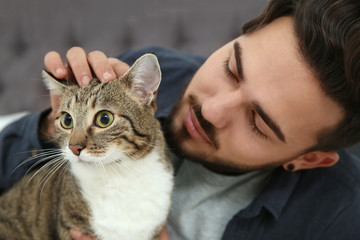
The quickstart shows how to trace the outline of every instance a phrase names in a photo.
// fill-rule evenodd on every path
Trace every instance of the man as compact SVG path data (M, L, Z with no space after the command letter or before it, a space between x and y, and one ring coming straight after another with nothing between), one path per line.
M158 55L163 72L163 82L159 91L157 116L163 124L168 141L175 155L176 182L172 208L167 226L171 239L359 239L360 209L360 163L358 159L339 149L355 144L360 138L359 106L360 88L359 74L360 64L358 60L360 45L360 2L353 0L272 0L264 13L244 26L244 34L217 50L203 63L201 58L160 48L153 48L125 53L119 58L130 64L145 51L152 51ZM100 80L108 81L123 74L128 67L125 63L113 58L108 59L102 52L92 52L87 56L81 48L72 48L67 55L68 65L64 66L58 53L54 52L48 53L45 58L45 65L57 77L76 81L81 85L87 84L92 77L91 69ZM56 97L52 96L53 111L26 118L10 126L1 136L2 165L13 163L13 155L5 151L6 137L12 136L11 142L22 150L45 146L32 146L20 136L14 136L14 128L23 126L23 132L28 132L27 123L40 121L39 138L51 140L52 132L53 113L56 109ZM8 188L15 179L4 174L2 188ZM172 109L173 103L190 77L192 77L178 103Z

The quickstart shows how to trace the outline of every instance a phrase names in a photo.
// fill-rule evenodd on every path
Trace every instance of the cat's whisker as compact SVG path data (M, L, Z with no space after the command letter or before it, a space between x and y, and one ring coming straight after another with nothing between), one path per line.
M61 179L69 168L70 166L70 162L68 161L66 161L65 164L64 169L63 167L61 174L60 172L59 176Z
M125 159L125 161L120 161L119 163L118 157L117 157L113 155L111 156L110 157L114 159L113 162L118 166L121 168L125 168L127 170L125 171L120 171L124 174L130 174L134 176L131 176L136 178L137 173L138 174L141 174L141 171L139 169L135 168L129 164L128 163ZM131 157L125 151L124 153L127 157L133 161L137 161Z
M49 170L47 172L44 176L42 180L39 182L40 184L44 181L49 177L51 177L58 167L58 166L63 164L64 163L63 159L59 158L57 158L57 159L53 161L49 164L46 166L49 166Z
M54 153L62 151L61 149L57 148L49 148L47 149L36 149L36 154L34 154L34 151L27 151L19 152L19 154L25 154L30 153L34 155L26 159L38 158L37 157L42 155L45 154Z
M41 153L52 151L61 151L61 149L55 148L49 148L47 149L36 149L36 153L37 152L39 153L35 155L35 156L40 154ZM33 150L31 151L23 151L17 153L21 154L32 153L34 152Z
M35 172L29 179L26 185L27 185L31 182L33 178L43 170L49 166L62 159L62 156L61 158L60 156L48 162Z
M43 180L41 181L42 187L40 193L40 200L44 189L46 185L57 171L58 171L68 162L61 159L59 161L55 162L53 166L51 167L49 172L45 175ZM59 178L59 175L58 176Z
M142 140L140 141L143 145L144 144L151 147L155 147L157 146L153 143L150 143Z
M109 167L114 174L120 175L122 167L121 162L120 163L118 157L114 156L115 155L110 155L109 158L111 160L110 164L108 164Z
M40 186L51 173L51 172L55 165L57 165L59 161L62 161L60 160L62 159L58 158L51 161L45 165L44 164L44 169L40 168L34 175L33 176L39 173L38 172L40 169L40 171L45 169L45 168L49 167L49 168L45 174L37 183L36 188L37 190ZM30 178L29 183L31 180Z
M58 155L51 155L41 159L41 160L36 161L31 167L30 166L26 173L26 175L34 168L38 165L44 162L50 162L48 163L53 162L51 161L59 158L62 158L62 155L60 154L56 154Z
M117 165L120 165L121 163L121 168L125 168L126 170L127 171L122 171L124 175L127 175L134 179L137 179L137 183L142 185L145 189L146 188L147 182L145 182L139 181L138 174L141 174L141 171L138 169L132 166L127 162L125 161L121 161L123 162L116 162Z
M44 149L46 150L42 150L42 152L31 157L25 160L16 167L12 172L13 173L17 170L22 166L36 159L45 157L54 156L58 155L62 153L62 150L60 149ZM31 168L32 168L40 163L49 159L50 158L45 158L47 159L42 159L35 162L32 166ZM28 173L29 171L25 172Z
M106 172L104 166L102 162L96 162L96 165L99 170L101 173L102 178L105 183L107 180L106 176Z
M150 143L145 141L139 141L142 143L155 149L159 149L159 151L169 150L169 149L166 145L166 148L161 148L154 143Z

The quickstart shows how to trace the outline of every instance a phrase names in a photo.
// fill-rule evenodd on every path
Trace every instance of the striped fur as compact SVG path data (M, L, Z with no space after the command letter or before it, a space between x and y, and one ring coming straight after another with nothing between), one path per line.
M38 171L28 175L13 188L0 198L0 239L71 239L69 232L71 228L77 228L100 239L133 239L142 240L157 239L159 232L164 225L169 211L173 177L169 156L159 122L153 117L156 109L155 101L160 71L156 58L152 55L147 55L135 63L125 76L113 82L101 83L96 79L92 80L89 85L82 88L74 85L67 86L45 75L45 81L49 88L61 95L61 101L55 122L56 136L60 149L42 153L43 160L53 159ZM111 112L114 117L113 121L108 127L102 128L96 124L98 113L103 111ZM73 128L65 129L62 124L64 113L70 114L73 121ZM144 72L148 78L155 74L155 83L145 82ZM77 152L71 145L83 147Z

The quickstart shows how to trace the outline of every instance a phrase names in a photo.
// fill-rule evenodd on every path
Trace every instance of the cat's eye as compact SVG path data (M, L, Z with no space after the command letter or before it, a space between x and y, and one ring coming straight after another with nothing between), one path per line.
M97 126L101 128L105 128L111 125L114 119L114 117L112 113L108 111L101 111L96 115L95 124Z
M60 122L61 126L65 129L69 129L73 128L73 120L70 114L65 112L64 112L61 117Z

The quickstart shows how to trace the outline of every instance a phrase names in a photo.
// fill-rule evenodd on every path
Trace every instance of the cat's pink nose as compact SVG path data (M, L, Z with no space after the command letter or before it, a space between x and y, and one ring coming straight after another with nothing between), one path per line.
M84 147L83 145L69 145L70 150L77 156L79 156L81 151L85 148Z

